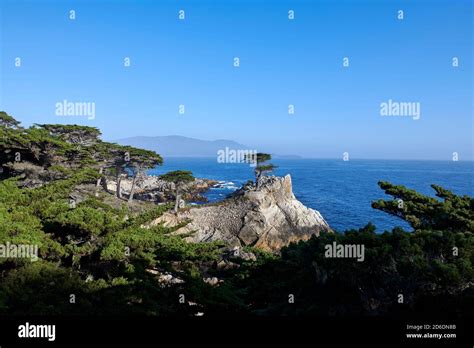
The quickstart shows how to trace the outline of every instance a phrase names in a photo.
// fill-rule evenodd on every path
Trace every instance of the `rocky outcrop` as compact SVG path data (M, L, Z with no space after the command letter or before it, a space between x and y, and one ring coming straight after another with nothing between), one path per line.
M146 175L137 180L134 197L137 200L157 202L163 202L174 201L175 187L174 183L165 181L156 176L150 176ZM208 200L201 194L211 188L218 182L207 179L196 178L195 180L181 189L186 192L185 193L184 197L186 201L199 202L205 202ZM132 185L132 178L124 177L121 181L122 192L125 196L129 195ZM109 192L116 192L116 182L113 180L107 180L107 188Z
M292 191L291 175L283 177L262 177L259 182L259 190L253 185L247 185L225 200L216 204L189 208L181 211L176 215L168 212L152 223L155 224L162 223L168 226L174 226L185 221L191 221L186 226L179 229L174 233L186 233L191 235L186 239L193 242L223 241L230 247L253 246L273 252L294 241L307 240L313 235L318 235L323 230L330 230L329 226L319 212L305 206L296 199Z

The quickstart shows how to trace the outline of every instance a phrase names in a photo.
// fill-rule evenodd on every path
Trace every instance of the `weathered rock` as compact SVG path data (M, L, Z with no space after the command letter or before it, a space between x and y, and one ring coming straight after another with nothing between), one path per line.
M175 187L174 183L165 181L156 176L143 176L137 180L135 189L134 198L138 200L157 202L174 202ZM206 198L201 195L216 183L215 181L206 179L196 178L195 180L182 188L185 193L184 198L188 201L206 201ZM132 186L132 178L124 176L121 181L122 193L126 196L129 194ZM109 192L116 192L116 181L108 179L107 182L107 188Z
M254 253L244 251L243 248L239 247L234 247L226 252L225 254L224 252L224 258L237 258L249 261L249 260L254 261L257 259Z
M213 286L217 285L223 281L221 280L220 280L216 277L207 277L209 278L204 278L203 281L208 284Z
M185 281L180 278L174 276L170 273L166 272L164 272L154 269L147 269L147 272L156 276L157 276L158 283L162 286L169 286L174 284L178 284L185 283L183 282Z
M232 262L228 260L221 260L215 263L215 269L220 270L226 270L237 269L241 266L239 264Z
M196 242L224 241L231 248L249 245L270 251L277 250L291 242L308 239L313 235L318 235L323 230L330 230L329 226L319 212L305 206L296 199L292 191L292 184L290 175L283 177L262 177L259 183L259 189L248 185L229 198L217 204L197 207L179 212L177 216L171 213L166 213L153 223L164 223L170 227L186 220L192 221L187 225L179 229L174 233L192 233L186 240Z

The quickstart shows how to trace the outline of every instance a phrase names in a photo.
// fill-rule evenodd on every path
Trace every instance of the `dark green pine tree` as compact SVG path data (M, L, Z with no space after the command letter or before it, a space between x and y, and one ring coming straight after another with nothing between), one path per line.
M372 207L406 220L416 230L440 230L458 232L474 232L474 199L468 196L459 196L437 185L431 185L440 199L426 196L403 186L398 186L385 182L378 182L379 186L384 190L386 194L393 196L393 200L379 200L372 203Z
M181 194L185 184L194 181L194 177L191 171L176 170L178 171L172 171L167 173L160 176L161 179L169 182L173 182L175 185L175 203L174 212L176 213L178 212L179 204L181 198Z
M260 186L260 178L267 173L271 172L278 167L270 163L264 164L272 159L271 154L263 153L258 153L255 155L249 155L245 157L246 161L255 164L256 186L258 190Z

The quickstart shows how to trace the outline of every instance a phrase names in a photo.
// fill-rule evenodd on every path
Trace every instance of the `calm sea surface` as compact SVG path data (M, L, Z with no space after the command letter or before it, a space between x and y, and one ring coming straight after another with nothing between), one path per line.
M304 204L320 212L333 229L341 231L351 228L359 228L364 226L370 221L376 225L378 232L398 226L409 228L402 220L371 208L371 201L382 198L389 198L377 185L377 181L387 181L399 185L404 185L421 193L433 196L435 195L429 184L436 184L453 191L453 193L474 196L474 162L432 161L365 160L351 160L346 162L334 159L278 159L270 161L278 167L274 174L281 176L288 174L292 176L294 194ZM239 187L248 180L254 178L253 169L247 164L227 164L217 163L216 158L165 158L165 164L148 172L153 175L159 175L169 171L181 169L192 171L195 177L213 179L221 182L222 188L211 189L206 195L209 201L218 201Z

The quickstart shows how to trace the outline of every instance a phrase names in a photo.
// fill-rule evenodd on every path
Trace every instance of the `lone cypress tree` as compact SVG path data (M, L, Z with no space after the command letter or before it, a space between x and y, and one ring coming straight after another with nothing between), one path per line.
M181 197L181 192L183 188L184 184L194 181L194 177L191 171L176 170L178 171L172 171L167 173L160 176L160 179L170 182L173 182L175 185L175 203L174 212L176 213L178 212L179 204Z
M257 153L256 155L252 155L246 156L246 161L255 164L256 186L258 190L260 186L259 182L261 177L266 173L272 172L277 167L271 163L265 164L263 163L270 161L272 158L270 154L264 153Z

